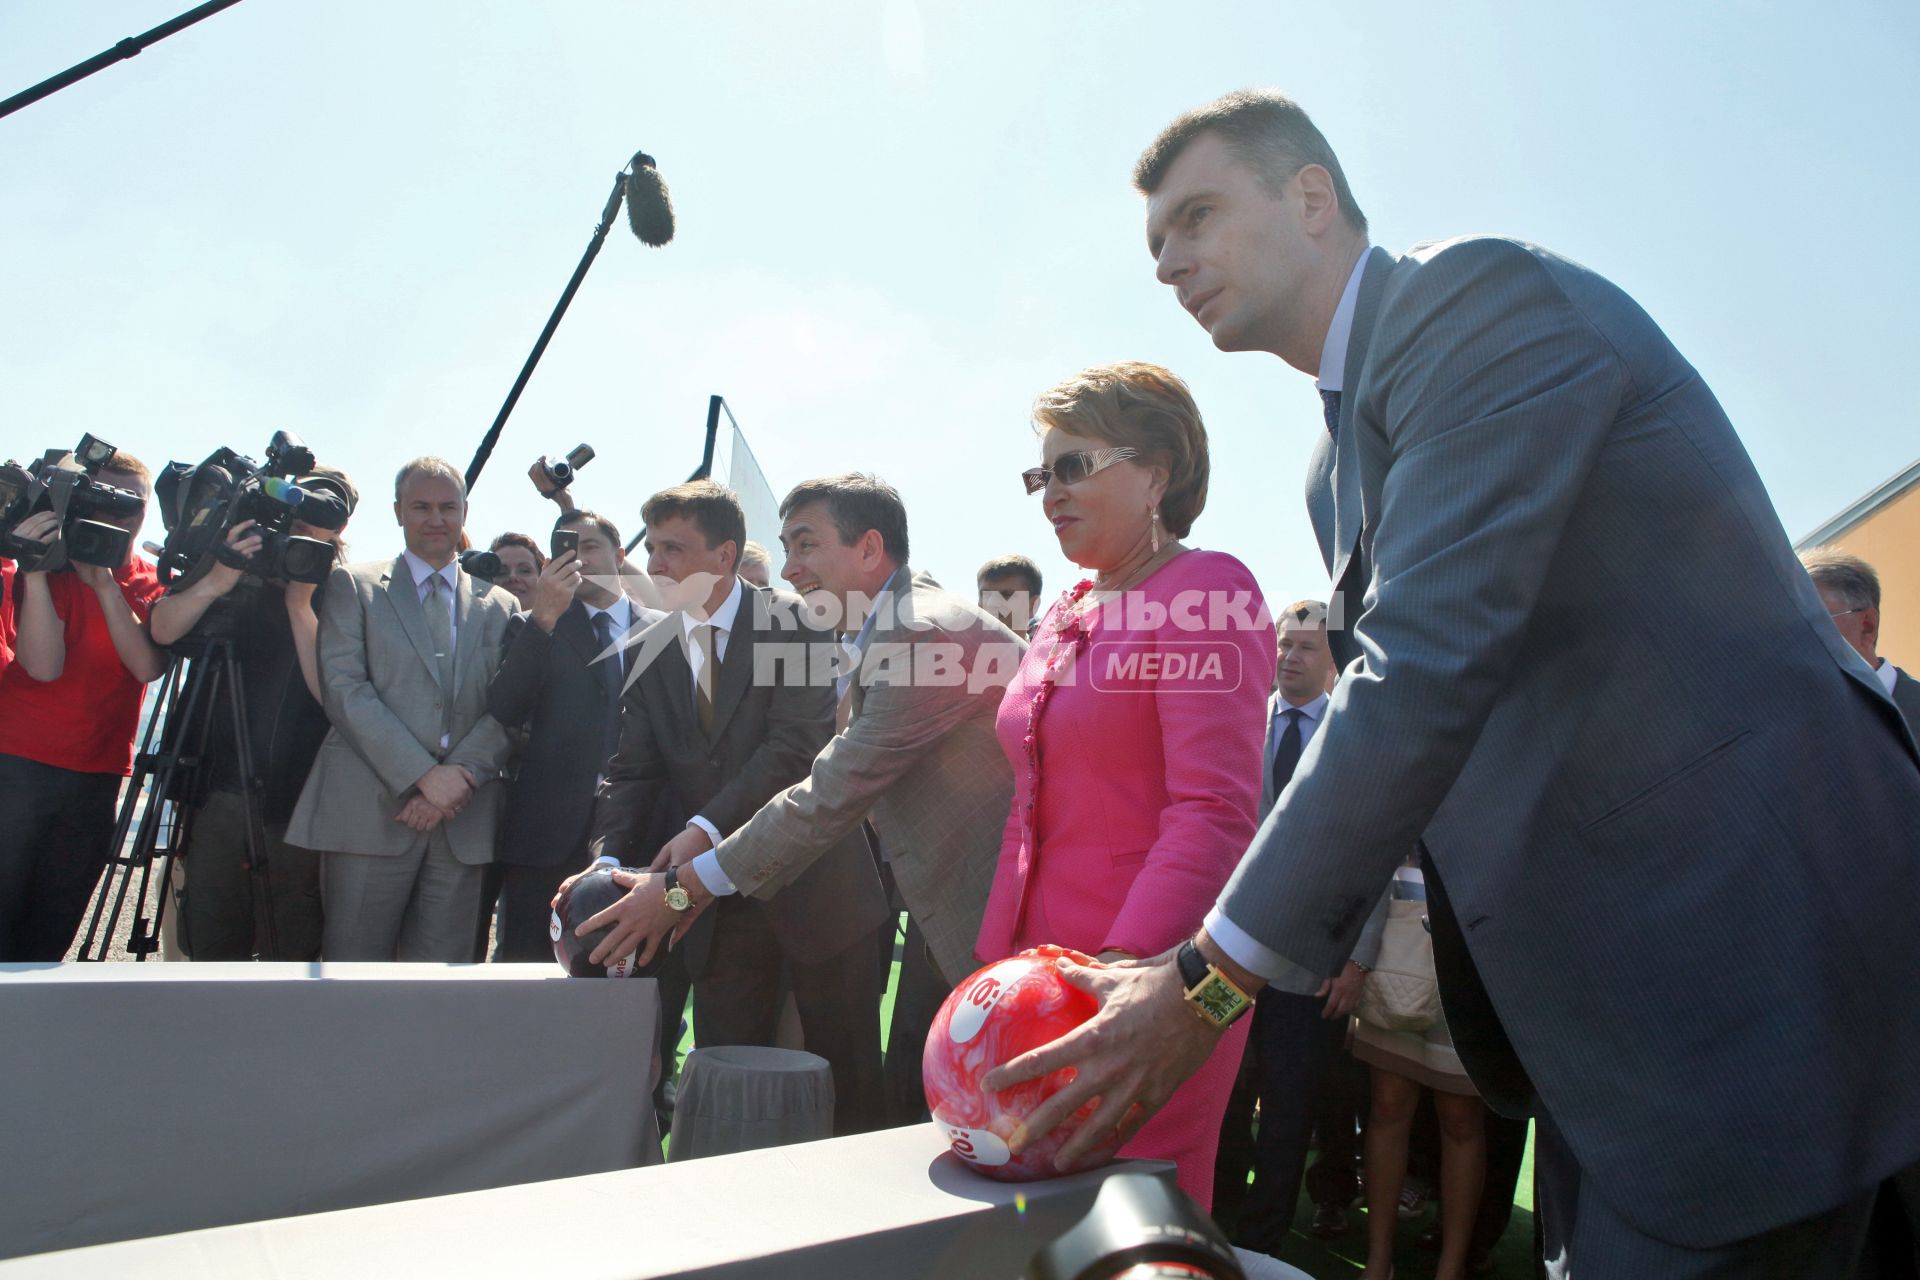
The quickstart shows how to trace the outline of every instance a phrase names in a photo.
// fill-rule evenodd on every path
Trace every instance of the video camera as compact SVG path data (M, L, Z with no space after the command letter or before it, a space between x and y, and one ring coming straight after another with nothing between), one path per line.
M556 489L563 489L570 485L576 473L595 458L597 452L589 445L584 443L577 446L561 459L555 460L543 456L539 464L547 479Z
M125 559L133 534L128 530L102 520L138 516L145 508L141 494L108 485L96 478L116 453L114 445L86 433L73 451L50 450L26 467L12 460L0 465L0 555L17 560L23 571L55 571L75 561L115 569ZM19 537L13 531L24 518L41 511L58 512L61 521L56 535L46 543Z
M327 579L336 558L331 542L294 535L289 529L296 519L317 528L340 529L351 515L345 491L329 477L314 475L315 456L296 436L281 430L273 435L262 463L223 447L196 466L171 462L154 485L168 535L157 562L159 578L167 584L184 575L189 582L205 572L209 556L264 579L319 584ZM252 557L240 557L226 545L231 529L251 520L264 545Z
M470 576L490 582L497 582L505 573L505 568L500 557L492 551L474 548L459 553L460 568Z

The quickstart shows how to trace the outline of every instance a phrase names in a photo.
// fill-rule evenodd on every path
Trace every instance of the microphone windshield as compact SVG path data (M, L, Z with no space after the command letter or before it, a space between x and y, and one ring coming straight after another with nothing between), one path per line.
M631 229L642 242L653 247L665 246L672 238L674 233L674 215L666 185L655 167L653 158L642 152L634 155L626 182L626 206Z

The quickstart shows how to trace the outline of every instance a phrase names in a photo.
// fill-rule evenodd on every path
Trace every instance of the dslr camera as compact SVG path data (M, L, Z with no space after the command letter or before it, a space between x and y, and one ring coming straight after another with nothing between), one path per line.
M170 463L154 485L168 535L157 562L160 581L171 585L178 577L190 582L205 572L211 557L260 578L317 584L326 581L336 554L332 543L291 533L294 520L329 530L343 527L350 513L345 493L329 478L312 474L316 462L310 449L288 431L274 433L262 463L223 447L197 465ZM264 545L251 557L240 557L226 545L231 529L251 520Z
M110 568L118 567L130 549L131 531L103 521L138 516L145 508L141 494L105 484L97 476L115 454L115 446L86 433L73 451L50 450L27 467L11 460L0 466L0 554L18 561L23 571L55 571L75 562ZM45 543L19 538L14 531L23 518L42 511L54 511L62 517L57 534Z

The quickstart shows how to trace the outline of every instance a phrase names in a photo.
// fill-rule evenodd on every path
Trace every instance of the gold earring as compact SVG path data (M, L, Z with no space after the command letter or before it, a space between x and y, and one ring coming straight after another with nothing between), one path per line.
M1160 531L1160 517L1157 507L1150 507L1150 535L1152 552L1157 555L1161 548Z

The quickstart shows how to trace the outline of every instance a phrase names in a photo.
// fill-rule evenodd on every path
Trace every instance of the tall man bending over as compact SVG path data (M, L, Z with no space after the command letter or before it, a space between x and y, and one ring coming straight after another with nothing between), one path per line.
M1491 1106L1535 1113L1545 1254L1568 1276L1863 1275L1890 1236L1869 1227L1904 1215L1920 1149L1920 933L1907 917L1920 860L1920 758L1886 689L1830 622L1728 420L1700 377L1632 299L1597 275L1526 242L1486 237L1426 243L1400 257L1368 245L1365 222L1329 145L1297 105L1275 93L1234 93L1176 120L1137 165L1156 273L1221 350L1262 350L1317 378L1324 411L1309 470L1309 510L1348 625L1332 634L1345 669L1321 728L1197 938L1159 959L1070 975L1104 1002L1093 1022L989 1077L993 1088L1067 1065L1079 1076L1029 1121L1041 1134L1094 1095L1103 1099L1061 1157L1138 1125L1205 1056L1247 989L1311 991L1343 963L1382 884L1410 848L1421 849L1447 1021L1462 1060Z

